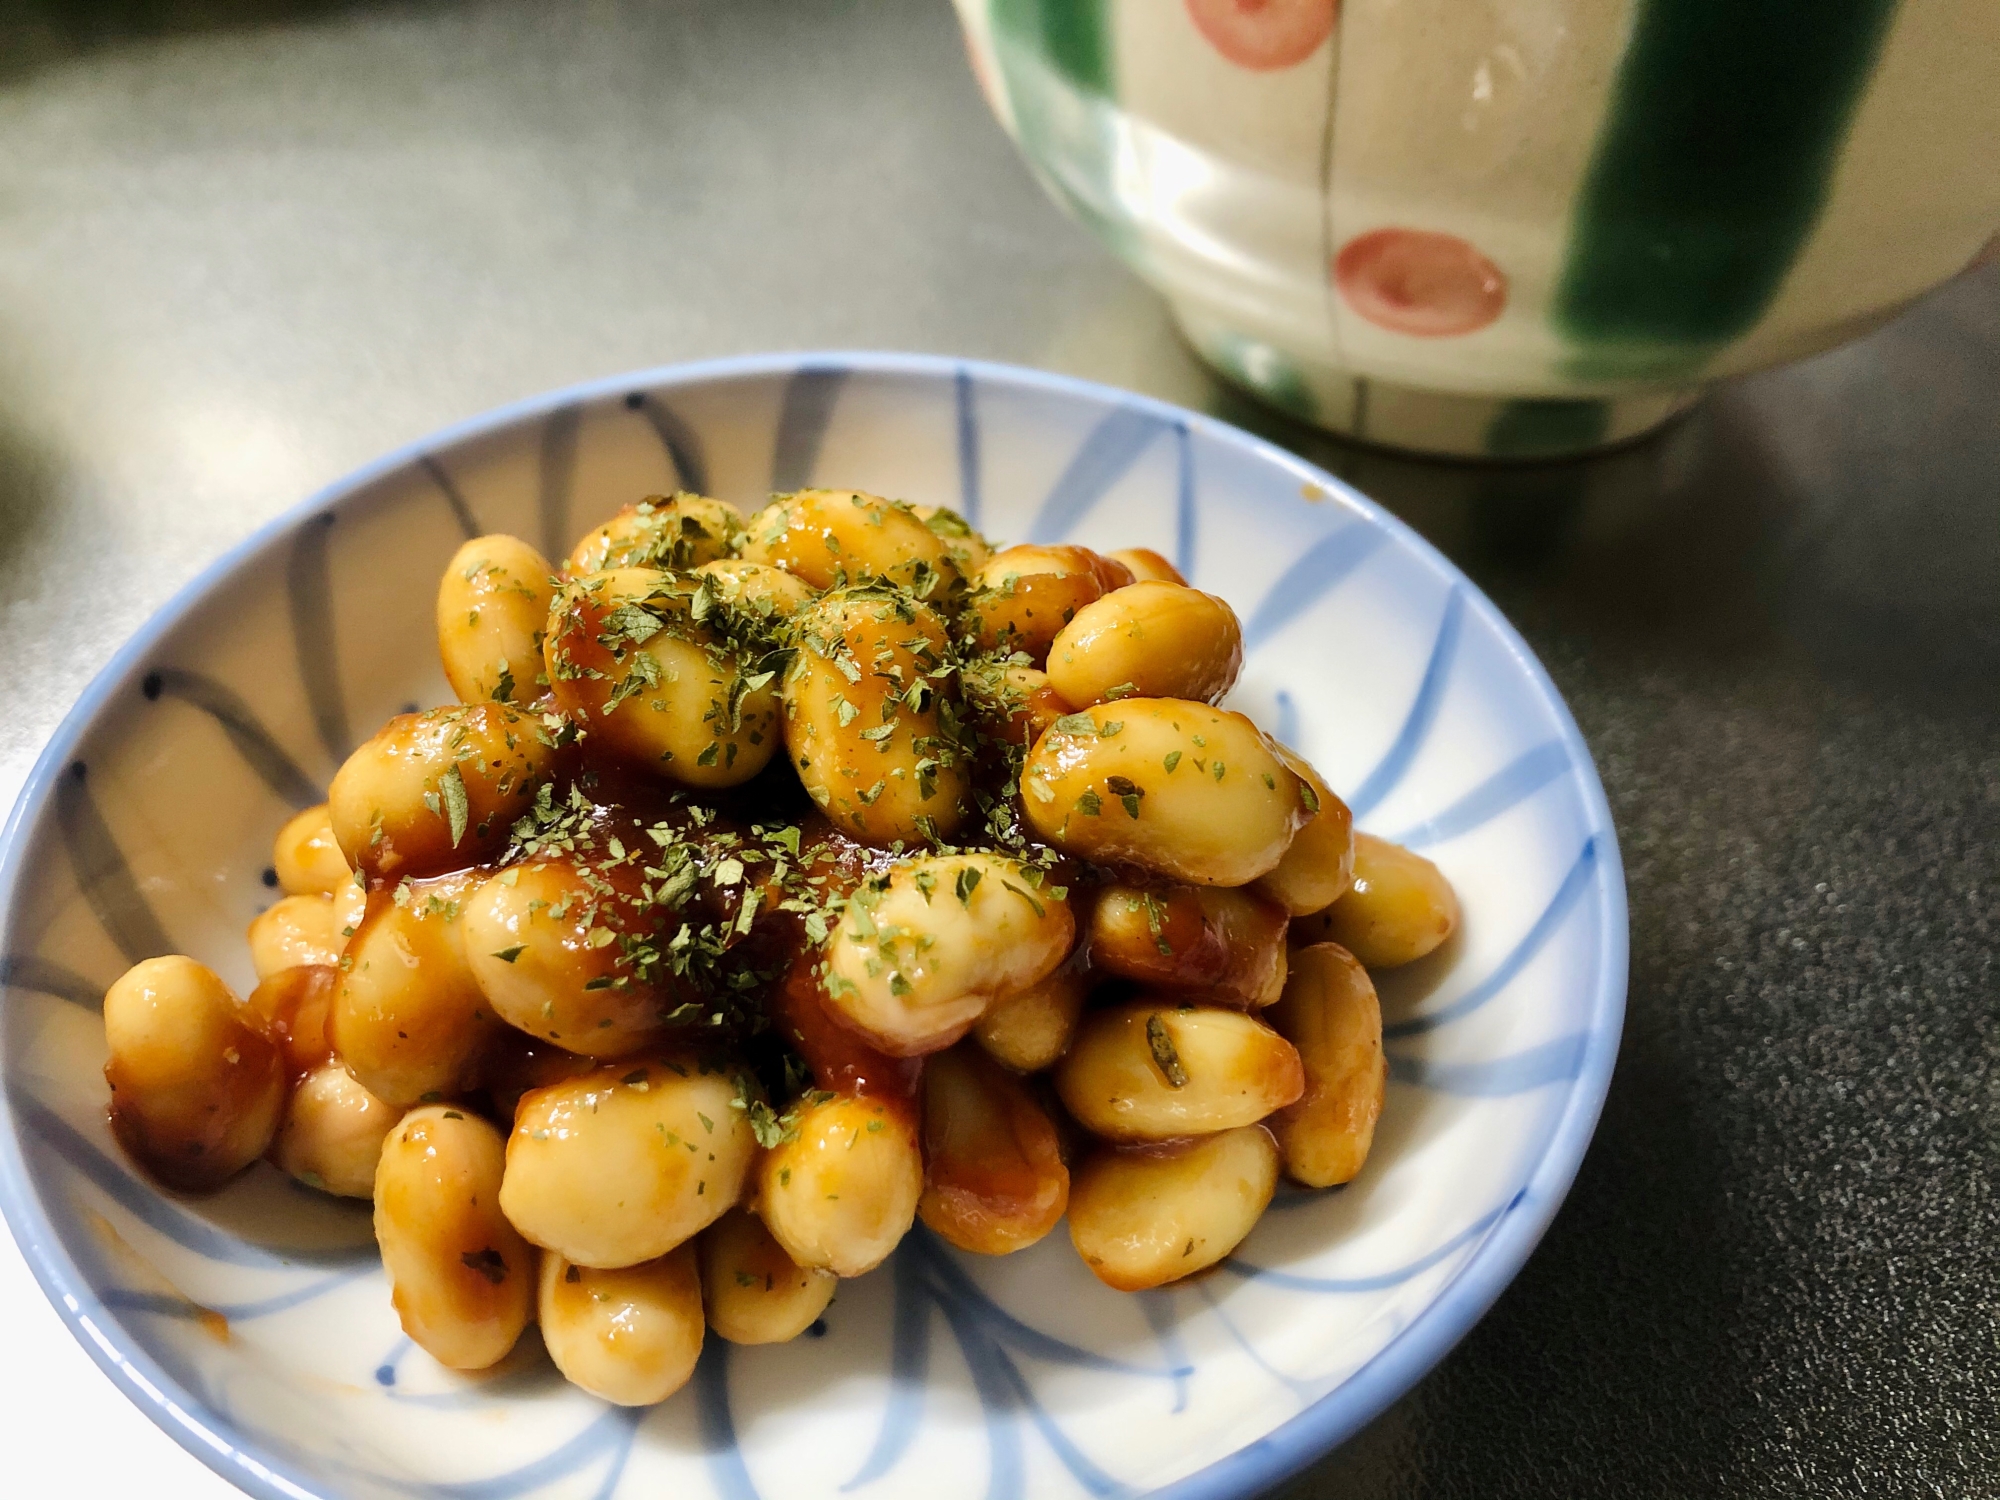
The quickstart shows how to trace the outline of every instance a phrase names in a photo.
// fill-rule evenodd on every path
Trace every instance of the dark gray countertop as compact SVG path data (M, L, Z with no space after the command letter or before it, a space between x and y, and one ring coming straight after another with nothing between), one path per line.
M17 0L0 15L0 630L15 710L0 722L0 799L9 799L62 712L129 631L228 542L371 455L502 400L617 369L765 347L865 346L946 351L1064 369L1216 411L1299 449L1412 520L1489 591L1542 655L1596 752L1623 841L1633 913L1630 1019L1609 1106L1571 1197L1516 1285L1434 1374L1365 1433L1286 1489L1287 1497L2000 1495L2000 569L2000 266L1960 281L1852 348L1729 387L1656 441L1583 464L1497 470L1420 463L1332 444L1262 414L1215 385L1174 338L1158 302L1040 197L976 97L945 0L330 5L270 0ZM15 1473L63 1473L73 1493L220 1494L221 1484L106 1410L120 1399L94 1372L9 1374L0 1410ZM0 1311L52 1351L63 1337L14 1265Z

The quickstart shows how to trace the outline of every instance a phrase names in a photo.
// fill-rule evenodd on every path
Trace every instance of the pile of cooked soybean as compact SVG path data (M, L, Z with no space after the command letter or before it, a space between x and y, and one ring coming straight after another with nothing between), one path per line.
M754 515L688 492L629 505L557 566L508 535L470 540L447 566L437 596L438 645L457 704L392 718L277 835L273 868L285 894L249 926L257 985L246 999L187 956L140 962L105 995L112 1127L129 1153L172 1189L210 1191L263 1156L312 1189L373 1201L375 1230L404 1331L446 1366L473 1371L499 1362L532 1320L565 1377L617 1404L661 1401L689 1379L706 1330L743 1344L789 1340L816 1322L842 1279L876 1268L917 1221L964 1251L1004 1255L1037 1242L1062 1219L1089 1270L1114 1289L1148 1289L1203 1271L1243 1241L1285 1175L1310 1188L1348 1182L1365 1162L1385 1092L1380 1013L1369 972L1431 953L1458 922L1455 894L1429 861L1363 833L1310 764L1221 703L1242 665L1238 617L1152 551L991 545L953 512L844 490L779 495Z

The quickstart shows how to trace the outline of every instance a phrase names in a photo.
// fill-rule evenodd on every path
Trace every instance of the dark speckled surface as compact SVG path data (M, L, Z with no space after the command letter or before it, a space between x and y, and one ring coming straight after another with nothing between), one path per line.
M121 639L208 558L304 493L384 449L497 402L614 369L759 348L847 345L940 350L1059 368L1215 410L1295 445L1412 520L1490 591L1542 655L1596 752L1623 839L1633 918L1630 1019L1605 1118L1567 1204L1515 1286L1435 1373L1359 1438L1287 1487L1286 1500L2000 1495L2000 997L2000 266L1959 282L1855 347L1731 386L1654 442L1580 465L1496 470L1424 464L1333 445L1245 407L1193 364L1154 299L1042 200L977 101L944 0L345 4L316 0L32 0L0 9L0 642L25 673L0 731L0 800L7 800L63 710ZM0 1373L7 1492L219 1496L222 1485L120 1405L11 1263L0 1283L0 1319L18 1345Z
M1421 526L1489 589L1543 657L1593 745L1622 837L1634 919L1625 1045L1601 1126L1566 1206L1515 1286L1439 1370L1357 1441L1282 1492L1287 1497L2000 1495L2000 973L2000 280L1961 281L1861 345L1728 390L1656 442L1584 465L1500 473L1440 469L1320 446L1319 456Z

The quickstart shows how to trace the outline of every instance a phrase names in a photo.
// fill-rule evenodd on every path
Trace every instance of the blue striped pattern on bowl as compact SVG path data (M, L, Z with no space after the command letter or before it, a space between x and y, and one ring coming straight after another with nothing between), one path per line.
M1016 369L910 355L769 356L666 369L570 390L472 421L346 479L217 563L120 652L59 731L12 815L0 868L1 1203L43 1286L112 1379L195 1454L256 1496L593 1497L671 1494L737 1500L831 1497L1249 1495L1348 1434L1405 1389L1482 1313L1531 1250L1573 1176L1605 1093L1623 1015L1626 921L1615 837L1589 756L1552 686L1519 638L1466 580L1408 529L1318 470L1213 420L1101 387ZM1005 1260L971 1258L918 1230L882 1271L847 1284L814 1334L785 1347L738 1349L711 1338L692 1389L647 1412L606 1407L561 1383L531 1335L502 1367L477 1378L445 1372L399 1335L363 1206L328 1202L261 1166L210 1200L163 1195L124 1163L103 1125L101 990L129 961L184 950L248 985L242 929L266 901L269 839L285 813L315 801L344 754L389 713L448 697L432 648L434 581L462 538L505 529L560 555L580 530L636 495L682 485L745 505L812 481L952 504L998 538L1153 546L1238 608L1247 628L1240 706L1312 758L1368 828L1423 849L1458 885L1467 922L1445 950L1383 982L1392 1087L1369 1167L1344 1190L1284 1193L1236 1256L1195 1284L1127 1297L1097 1285L1060 1234Z

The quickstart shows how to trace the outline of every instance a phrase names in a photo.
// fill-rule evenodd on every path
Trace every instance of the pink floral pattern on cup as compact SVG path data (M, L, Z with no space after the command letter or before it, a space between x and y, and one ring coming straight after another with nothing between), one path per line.
M1227 60L1252 71L1270 71L1294 66L1314 54L1333 32L1338 12L1338 0L1185 0L1187 11L1202 36Z
M1343 246L1332 264L1335 283L1348 306L1358 315L1384 329L1417 337L1462 336L1488 326L1499 317L1507 301L1508 280L1497 265L1467 240L1442 232L1387 226L1359 236Z

